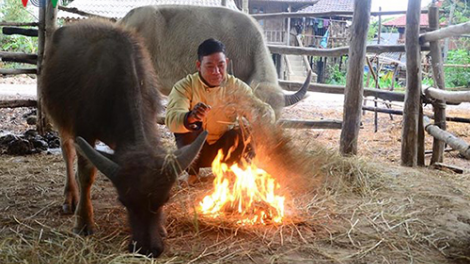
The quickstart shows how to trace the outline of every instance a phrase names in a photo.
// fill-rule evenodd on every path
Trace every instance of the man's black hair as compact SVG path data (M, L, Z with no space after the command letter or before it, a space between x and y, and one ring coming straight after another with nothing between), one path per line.
M211 38L210 38L201 43L198 48L198 60L201 61L204 56L207 56L216 53L221 52L225 54L225 46L223 43L218 40Z

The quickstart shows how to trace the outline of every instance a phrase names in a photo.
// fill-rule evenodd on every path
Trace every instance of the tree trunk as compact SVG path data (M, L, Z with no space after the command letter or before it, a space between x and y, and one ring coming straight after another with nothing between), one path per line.
M421 88L420 50L419 41L420 10L421 4L421 0L416 0L414 1L408 1L408 5L406 17L406 28L405 37L406 57L407 65L406 69L407 83L407 89L405 99L403 122L401 152L401 164L404 166L408 166L412 167L417 166L418 142L418 130Z
M371 0L354 0L354 12L349 53L350 62L349 60L343 112L343 127L341 132L340 145L340 150L343 155L353 155L357 154L357 141L360 128L361 114L361 109L363 98L363 84L364 60L366 53L366 44L370 18Z

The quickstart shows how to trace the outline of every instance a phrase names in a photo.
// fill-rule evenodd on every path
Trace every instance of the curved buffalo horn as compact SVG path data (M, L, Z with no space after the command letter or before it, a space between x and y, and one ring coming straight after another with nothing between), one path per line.
M97 167L97 169L103 173L106 176L113 182L114 182L117 176L117 172L120 170L120 166L96 150L88 144L88 142L81 137L76 137L76 144L78 151Z
M174 153L177 157L177 161L179 166L175 166L177 167L176 171L176 175L178 175L184 170L189 167L189 166L198 155L207 137L208 133L207 131L203 131L196 139L192 144L184 147L178 150Z
M296 93L284 96L285 100L285 106L289 106L294 104L302 100L306 93L311 80L311 70L309 70L307 77L303 85L302 86Z

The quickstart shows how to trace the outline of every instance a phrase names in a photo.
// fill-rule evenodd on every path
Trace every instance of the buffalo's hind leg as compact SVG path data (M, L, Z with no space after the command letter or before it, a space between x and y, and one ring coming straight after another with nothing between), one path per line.
M93 234L94 224L94 219L93 206L91 200L91 187L94 182L96 175L97 171L95 167L85 158L81 155L78 155L78 182L80 190L80 197L78 205L76 212L76 221L74 229L75 233L83 235L89 235Z
M62 208L64 214L73 214L76 208L78 201L78 189L74 171L74 161L76 157L76 153L73 138L67 134L61 131L60 133L62 154L66 165L66 181L64 190L64 194L65 198Z

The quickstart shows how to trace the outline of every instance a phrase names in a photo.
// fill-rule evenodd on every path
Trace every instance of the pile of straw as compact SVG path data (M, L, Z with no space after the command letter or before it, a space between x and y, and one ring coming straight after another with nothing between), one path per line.
M320 262L343 263L403 263L407 262L428 263L451 263L468 261L466 227L470 217L461 212L470 211L466 202L469 196L467 178L444 173L437 173L423 169L407 169L378 164L364 158L345 158L315 142L302 141L302 131L273 130L255 132L254 139L258 145L256 162L270 173L277 176L288 196L286 217L281 225L240 226L232 219L211 218L198 214L197 207L202 198L212 191L210 182L189 187L175 186L171 200L166 207L168 236L164 254L156 260L126 252L130 231L127 224L125 209L117 202L114 189L104 176L98 176L92 192L97 233L90 237L81 237L72 233L73 217L61 215L64 166L60 155L40 155L24 157L0 156L1 201L0 206L0 263L289 263ZM454 210L456 214L449 214L449 210Z

